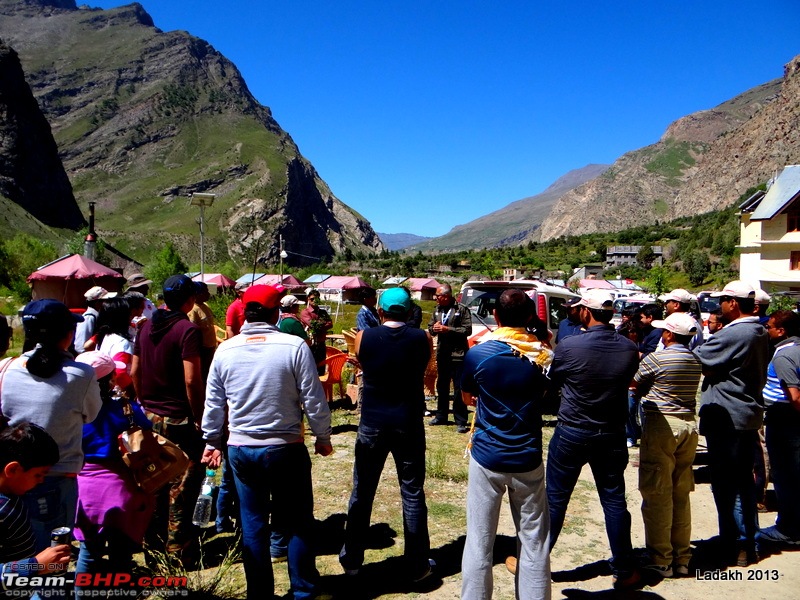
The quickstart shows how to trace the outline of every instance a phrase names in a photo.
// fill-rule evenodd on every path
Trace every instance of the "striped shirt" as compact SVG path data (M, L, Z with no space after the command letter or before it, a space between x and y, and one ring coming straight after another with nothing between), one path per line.
M649 354L643 358L634 379L637 383L637 390L642 399L642 406L645 411L673 414L694 414L696 406L696 396L702 369L700 361L684 345L674 344L663 350Z
M29 520L27 511L21 499L17 496L0 494L0 573L28 573L24 569L20 569L20 564L35 562L34 555L34 536Z
M769 406L776 403L788 403L791 401L786 397L782 383L788 387L800 388L800 378L797 373L800 366L800 339L793 337L786 339L778 345L767 369L767 381L763 391L764 405Z

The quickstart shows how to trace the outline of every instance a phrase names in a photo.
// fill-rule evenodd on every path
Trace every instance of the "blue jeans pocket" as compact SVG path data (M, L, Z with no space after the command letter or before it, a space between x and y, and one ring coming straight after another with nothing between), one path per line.
M31 511L30 518L41 521L49 521L59 516L61 505L61 494L58 487L53 487L37 494L34 498L34 502L29 505L29 510Z

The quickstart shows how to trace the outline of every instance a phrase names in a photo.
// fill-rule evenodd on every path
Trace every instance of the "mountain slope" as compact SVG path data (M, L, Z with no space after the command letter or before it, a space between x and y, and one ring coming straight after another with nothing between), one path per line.
M515 245L536 231L557 200L568 191L596 177L608 169L608 165L593 164L569 172L558 179L542 193L516 201L498 210L463 225L456 226L445 235L411 246L407 251L452 251L510 245Z
M1 228L3 238L20 230L40 235L47 231L47 227L78 229L86 224L75 201L70 183L58 155L56 144L48 124L27 84L16 52L0 40L0 196L2 200L2 218L9 226ZM27 211L30 217L19 219ZM12 226L18 220L19 226Z
M727 207L748 189L764 182L786 165L800 163L800 57L796 57L786 66L784 78L764 84L712 109L688 115L670 125L658 143L623 155L601 176L569 192L560 198L538 231L527 238L533 240L546 240L565 235L576 235L600 231L613 231L636 225L648 224Z
M189 261L198 260L197 209L188 205L186 198L193 192L216 193L215 205L206 210L206 255L208 261L237 260L250 263L255 259L277 262L279 235L290 254L289 263L307 261L298 254L323 258L345 249L375 253L384 247L367 221L335 196L267 109L255 100L235 66L206 42L181 31L161 32L139 3L110 10L77 8L74 0L0 0L0 35L17 49L34 93L50 123L79 202L97 201L99 233L134 258L145 259L167 241L172 241Z
M415 244L423 242L430 239L429 237L421 236L409 233L397 233L393 234L385 233L377 233L387 249L391 251L401 250Z

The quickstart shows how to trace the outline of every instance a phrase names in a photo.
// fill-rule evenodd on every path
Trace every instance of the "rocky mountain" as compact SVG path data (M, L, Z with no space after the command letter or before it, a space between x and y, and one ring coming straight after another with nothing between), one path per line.
M446 234L411 246L407 251L453 251L518 244L535 233L558 199L567 192L595 178L608 169L610 165L592 164L579 169L575 169L560 177L542 193L516 201L498 210L463 225L458 225Z
M750 188L765 182L786 165L800 163L800 55L786 64L783 78L764 84L712 109L691 114L671 124L656 144L625 154L599 177L562 195L539 229L526 239L545 240L568 234L574 235L599 231L612 231L635 225L647 224L728 207Z
M207 262L225 261L230 257L249 264L255 259L277 262L279 235L283 236L289 264L326 257L343 250L378 252L384 247L368 222L336 197L267 109L255 100L237 68L208 43L182 31L162 32L139 3L105 11L76 5L75 0L0 0L0 36L18 52L29 83L52 129L65 168L81 207L89 201L97 202L97 228L102 237L140 261L171 240L188 261L198 260L198 208L188 206L188 196L195 191L217 194L213 206L205 210Z
M49 125L42 113L26 81L17 53L0 39L0 200L2 231L13 232L22 230L39 235L43 234L42 225L58 228L77 229L86 224L75 200L69 180L58 155L56 144Z
M394 234L384 233L377 233L387 249L393 251L400 250L425 241L432 238L409 233L398 233Z

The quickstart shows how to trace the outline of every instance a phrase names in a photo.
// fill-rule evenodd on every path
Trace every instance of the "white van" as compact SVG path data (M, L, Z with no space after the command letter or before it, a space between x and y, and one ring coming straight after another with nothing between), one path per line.
M580 297L565 287L539 280L491 281L470 280L463 284L457 301L470 308L472 319L472 334L469 338L470 346L474 345L487 331L494 330L497 326L492 312L500 295L505 289L514 288L521 289L533 299L536 304L538 316L545 322L553 335L550 343L554 343L555 333L561 320L566 317L566 312L562 305L568 298Z

